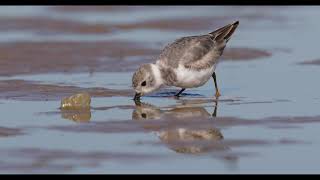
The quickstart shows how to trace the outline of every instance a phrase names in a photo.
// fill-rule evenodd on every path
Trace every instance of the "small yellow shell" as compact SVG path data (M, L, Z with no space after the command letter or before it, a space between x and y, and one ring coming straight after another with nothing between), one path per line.
M61 101L61 109L65 110L69 110L86 109L90 109L91 98L89 94L85 92L84 93L80 93L73 95L69 97L63 98Z

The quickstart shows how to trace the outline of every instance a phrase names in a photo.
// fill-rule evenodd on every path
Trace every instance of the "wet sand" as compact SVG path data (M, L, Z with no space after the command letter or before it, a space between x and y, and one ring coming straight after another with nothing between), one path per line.
M157 49L143 46L143 45L132 42L117 42L111 41L109 42L21 42L0 44L0 75L5 76L10 76L22 74L60 73L59 72L65 73L94 72L116 72L133 71L137 68L139 64L154 62L161 50L161 46ZM226 51L222 57L223 60L252 60L270 56L271 54L262 50L249 48L231 48ZM137 59L132 60L133 57Z
M123 71L132 70L133 62L127 62L126 57L141 56L140 63L149 62L144 56L154 55L159 51L147 47L143 47L139 44L127 42L94 42L90 43L84 42L79 43L75 42L21 42L19 43L10 43L0 44L0 62L1 66L0 71L1 71L0 75L5 76L10 76L18 74L34 74L54 72L72 73L77 72L96 72Z
M74 22L75 21L62 20L45 18L37 17L27 18L16 17L12 18L0 18L0 22L2 25L0 28L1 31L6 31L14 29L18 30L29 31L34 31L35 33L46 34L69 33L75 33L86 34L90 33L99 34L104 34L109 33L112 31L108 26L96 24L92 25Z
M2 145L0 149L0 173L7 173L267 173L287 172L292 173L319 172L317 153L320 147L317 137L320 120L318 108L320 87L316 85L314 79L318 74L317 67L296 65L319 65L318 52L313 42L313 31L319 29L317 19L311 18L319 15L318 8L306 7L203 7L178 7L156 6L152 7L102 6L67 6L43 7L12 7L11 11L0 9L0 108L1 117L0 138ZM214 98L214 87L212 81L197 89L187 89L179 100L171 97L179 88L168 88L143 97L141 104L132 102L131 75L140 64L154 62L165 45L182 36L201 34L209 32L235 20L240 20L239 29L228 44L217 69L218 82L222 95L218 100ZM59 109L61 99L79 92L88 92L92 98L90 108L85 110L65 110Z
M87 92L93 97L103 97L124 96L131 96L135 93L131 89L125 90L116 90L104 88L103 87L83 88L72 86L68 86L48 84L40 84L36 82L27 81L19 80L8 80L4 81L0 81L0 89L1 91L0 98L3 99L22 100L37 101L60 100L64 97L66 97L76 93L83 92Z
M12 128L10 128L0 127L0 137L5 137L14 136L21 135L23 134L20 129Z
M298 63L300 65L320 65L320 59L314 59L316 60L311 60Z
M19 159L23 159L24 161L18 163L16 162L10 162L8 163L4 161L1 163L0 168L4 171L12 172L14 170L23 173L44 173L48 172L55 173L65 173L71 171L76 168L82 167L93 168L98 166L104 161L108 161L114 159L118 161L128 161L128 160L136 162L143 161L150 158L155 159L162 158L166 158L160 156L149 154L151 155L143 154L134 154L136 153L127 154L112 152L86 152L80 153L71 151L61 150L52 150L31 148L27 148L18 150L14 149L10 151L0 151L0 156L5 155ZM66 163L54 163L58 160L62 160Z
M181 18L176 18L153 20L129 24L123 24L117 25L114 27L121 29L127 30L145 28L147 29L168 30L192 31L199 30L208 29L212 29L219 24L225 24L233 20L232 18L220 17L222 18L202 17L195 17L191 19ZM208 33L212 31L208 30L210 31Z
M52 9L56 11L69 12L79 11L82 12L92 11L96 12L103 11L101 12L110 11L116 12L123 11L138 10L140 9L139 6L111 6L113 5L107 6L97 6L91 5L93 6L61 6L49 7Z
M260 58L264 58L268 57L272 55L270 52L264 50L249 48L228 48L222 56L221 59L226 60L245 60L243 61L250 60L256 60Z

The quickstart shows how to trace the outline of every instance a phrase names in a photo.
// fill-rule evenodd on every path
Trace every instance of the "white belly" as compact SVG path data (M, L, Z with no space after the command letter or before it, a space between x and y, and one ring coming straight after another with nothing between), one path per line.
M177 79L178 81L176 84L176 86L183 88L189 88L198 87L203 85L211 78L214 71L214 67L213 67L199 71L195 70L191 70L179 65L179 66L176 70Z

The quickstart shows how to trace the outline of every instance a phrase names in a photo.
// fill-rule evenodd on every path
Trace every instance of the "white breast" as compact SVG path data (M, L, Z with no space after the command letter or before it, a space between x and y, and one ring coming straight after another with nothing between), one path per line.
M179 65L179 67L175 70L177 77L178 82L177 82L176 86L183 88L189 88L198 87L203 85L209 80L212 75L214 71L214 67L204 69L200 71L188 69L181 65Z

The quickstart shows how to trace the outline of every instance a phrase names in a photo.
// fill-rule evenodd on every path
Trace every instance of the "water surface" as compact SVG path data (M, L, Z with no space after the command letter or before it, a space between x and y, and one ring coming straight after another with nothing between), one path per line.
M142 6L132 7L47 7L37 6L19 7L0 7L0 90L0 141L1 173L316 173L320 170L318 154L320 143L317 136L320 125L320 87L317 82L320 68L313 60L319 59L318 47L315 35L320 29L318 21L319 7L227 6L168 7L164 6L146 7ZM239 28L229 43L223 58L217 69L218 82L222 95L218 101L214 98L214 86L212 81L199 88L186 90L179 100L170 96L179 89L169 88L142 98L141 104L136 104L132 101L131 78L133 72L140 64L154 61L160 51L165 45L179 37L206 33L235 20L240 20ZM92 96L91 110L66 112L59 109L61 98L82 91L88 91Z

